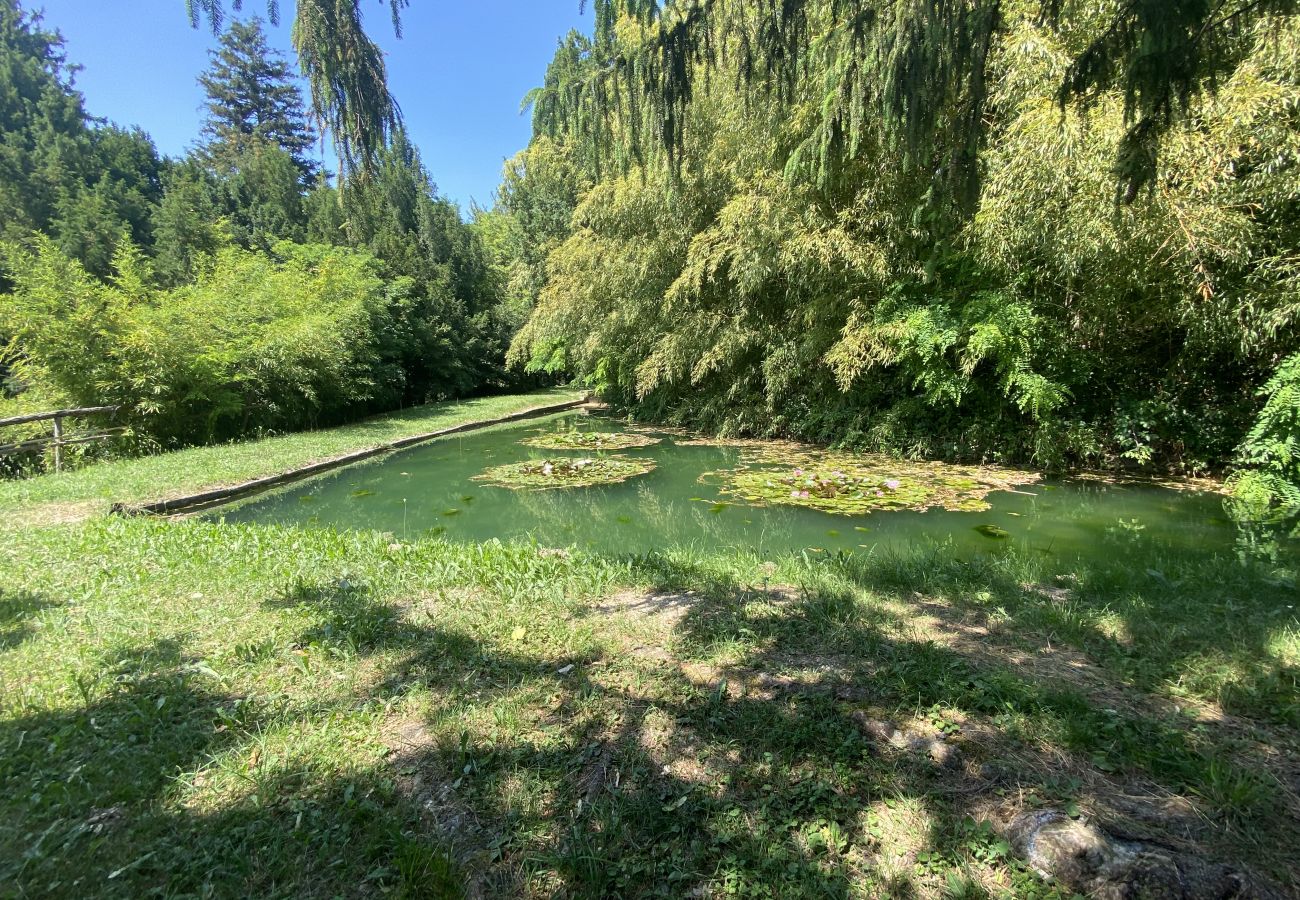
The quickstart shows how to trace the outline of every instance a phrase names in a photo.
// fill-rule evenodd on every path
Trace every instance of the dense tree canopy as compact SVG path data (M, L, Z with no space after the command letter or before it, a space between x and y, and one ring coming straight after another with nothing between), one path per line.
M395 406L503 387L505 349L521 315L503 306L502 281L479 235L453 204L441 198L405 133L399 130L369 150L374 159L366 171L349 166L334 185L310 158L313 136L298 84L267 44L259 22L232 20L200 81L208 98L207 119L194 151L181 159L161 160L147 134L97 122L86 111L58 36L12 0L0 0L0 292L0 405L121 404L134 436L147 446L229 438L252 430L306 427Z
M538 115L549 133L581 133L606 150L618 150L626 163L655 151L675 165L684 149L684 133L697 82L722 69L766 101L791 107L816 73L818 129L807 140L824 178L839 159L865 151L872 130L896 152L924 159L943 198L969 207L978 185L977 151L984 134L991 48L999 32L1025 12L1016 3L990 0L593 0L596 22L590 53L596 62L583 78L549 84L538 98ZM1139 0L1098 5L1082 0L1035 0L1031 15L1061 39L1067 55L1054 87L1061 107L1115 90L1123 94L1125 127L1115 144L1116 174L1126 200L1154 180L1164 135L1194 114L1194 100L1235 65L1256 23L1300 9L1299 0ZM315 113L333 129L344 163L369 165L401 117L386 85L382 53L362 29L361 0L298 0L293 42L312 87ZM225 18L226 0L185 0L193 25L205 18L216 32ZM400 36L401 11L411 0L387 0L394 28ZM636 41L616 38L620 21L642 26ZM270 16L278 18L279 0L266 0Z
M308 230L323 237L333 232L336 240L368 250L383 262L389 275L411 282L408 304L411 321L402 338L404 369L409 374L408 399L415 401L446 394L461 394L502 378L504 352L511 335L503 327L500 286L479 235L462 222L458 208L441 197L406 133L400 129L377 158L375 168L368 175L344 177L340 189L320 188L312 202L315 218Z
M596 65L585 78L568 80L545 95L538 113L549 131L579 128L638 157L649 147L678 159L697 81L721 69L765 100L792 108L813 92L818 127L809 141L824 177L840 159L853 157L878 143L931 169L937 188L967 206L974 200L978 182L977 152L985 133L993 45L1008 28L1027 14L1056 38L1065 54L1054 88L1061 107L1116 91L1124 96L1124 130L1116 143L1116 172L1127 199L1154 179L1163 136L1194 113L1193 100L1237 64L1255 24L1297 10L1296 0L1165 0L1098 4L1068 0L1038 0L1029 6L1002 0L632 0L596 0ZM636 41L619 41L615 33L620 19L639 23L644 29Z
M91 119L71 82L75 68L66 61L58 34L45 29L38 17L21 9L16 0L0 0L0 236L9 241L39 229L51 235L65 250L83 261L94 273L107 273L118 240L149 241L151 233L151 208L160 198L162 165L152 143L141 132L117 128Z

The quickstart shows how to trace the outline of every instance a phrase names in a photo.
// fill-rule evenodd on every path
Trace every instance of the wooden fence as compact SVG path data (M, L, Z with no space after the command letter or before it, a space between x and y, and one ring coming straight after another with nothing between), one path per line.
M0 457L31 450L53 446L55 471L61 471L63 459L62 452L64 447L106 439L127 429L119 427L69 438L64 436L63 420L102 414L112 415L119 411L120 406L104 406L100 407L69 409L27 414L0 419L0 428L44 421L52 421L52 434L9 444L0 445Z

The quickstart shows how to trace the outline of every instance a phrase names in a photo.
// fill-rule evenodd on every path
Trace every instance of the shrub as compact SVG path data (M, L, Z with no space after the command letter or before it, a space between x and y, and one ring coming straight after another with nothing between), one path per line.
M1285 359L1260 393L1265 399L1264 406L1238 451L1239 469L1230 480L1234 502L1244 518L1255 521L1284 521L1300 515L1300 352Z
M209 261L194 284L170 290L153 289L146 260L129 245L117 251L114 276L107 283L96 280L42 235L25 247L8 246L3 257L15 290L0 301L0 333L10 336L4 359L22 379L82 405L120 404L125 421L167 446L227 439L262 430L287 430L333 423L375 407L394 405L401 396L402 372L392 364L393 310L400 300L401 285L386 287L370 254L333 247L280 243L268 254L225 248Z

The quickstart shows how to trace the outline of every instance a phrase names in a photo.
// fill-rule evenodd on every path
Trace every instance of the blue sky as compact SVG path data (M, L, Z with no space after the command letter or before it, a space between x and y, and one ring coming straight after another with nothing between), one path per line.
M387 2L365 0L367 30L386 50L390 81L412 135L442 194L468 208L471 200L490 207L504 160L526 145L530 134L529 117L518 114L521 97L540 83L560 37L573 28L591 29L591 12L581 17L577 0L414 0L403 16L404 37L397 41L392 32ZM205 52L216 43L208 28L191 29L181 0L23 0L24 7L45 10L45 24L63 32L71 61L85 67L76 80L91 114L147 130L165 155L180 155L195 141L201 124L203 95L195 80L209 60ZM288 43L293 0L281 0L281 26L268 29L269 39L297 68ZM243 15L266 14L265 0L245 0Z

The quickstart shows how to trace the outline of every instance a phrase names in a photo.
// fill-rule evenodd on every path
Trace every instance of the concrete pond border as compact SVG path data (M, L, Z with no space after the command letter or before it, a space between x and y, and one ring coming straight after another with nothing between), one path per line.
M322 473L452 435L574 410L590 405L591 397L578 400L532 408L493 419L476 421L408 437L236 485L218 488L191 495L138 504L113 503L110 514L126 516L173 516L203 511Z

